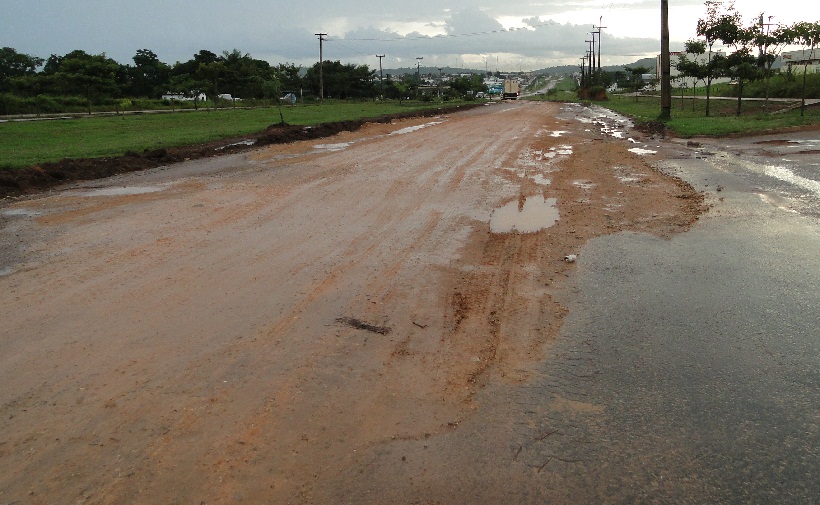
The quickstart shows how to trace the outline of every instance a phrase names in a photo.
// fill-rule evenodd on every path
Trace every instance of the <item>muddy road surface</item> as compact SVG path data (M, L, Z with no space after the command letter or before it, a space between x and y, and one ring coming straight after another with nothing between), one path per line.
M574 503L578 485L607 497L606 479L583 478L595 462L582 464L585 438L570 438L559 453L542 448L561 434L550 428L550 417L600 416L601 407L571 398L573 361L548 390L531 388L541 364L550 359L571 300L581 247L593 238L629 230L666 239L687 230L704 210L703 198L686 183L651 168L649 160L689 155L684 147L666 153L619 118L576 105L510 102L440 117L371 125L355 133L178 164L7 201L0 206L0 503L206 503ZM509 438L523 429L531 436L527 446ZM517 408L499 408L498 396Z

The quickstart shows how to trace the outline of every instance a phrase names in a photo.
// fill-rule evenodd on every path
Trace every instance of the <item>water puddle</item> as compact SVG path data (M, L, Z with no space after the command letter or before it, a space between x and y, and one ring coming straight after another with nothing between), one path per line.
M344 142L342 143L327 144L323 144L313 145L314 149L325 150L330 152L334 152L343 150L352 145L352 142Z
M0 277L5 276L11 275L15 271L13 267L3 267L1 268L0 269Z
M551 179L546 177L542 174L538 174L533 177L533 180L536 184L541 185L550 185L551 183Z
M589 191L595 188L596 184L590 181L582 181L578 180L572 182L573 185L587 191Z
M566 131L552 131L550 134L550 136L556 138L560 137L564 134L569 133Z
M764 168L764 174L766 175L797 186L809 191L820 198L820 181L817 181L800 176L785 167L769 165Z
M2 211L2 216L13 217L37 217L42 215L42 212L22 208L16 209L7 209Z
M657 153L657 151L640 148L630 148L629 151L635 154L643 156L644 155L653 155Z
M84 197L107 196L122 196L137 195L157 192L165 190L161 187L151 186L132 186L128 187L123 187L101 188L79 194Z
M428 127L444 123L441 121L435 121L428 123L424 124L415 126L405 127L390 133L390 135L398 135L411 133L422 129Z
M504 206L494 210L490 218L490 230L494 233L509 233L515 230L521 233L533 233L552 226L559 220L559 212L556 206L556 198L545 198L541 196L534 196L524 199L523 203L519 201L513 201Z

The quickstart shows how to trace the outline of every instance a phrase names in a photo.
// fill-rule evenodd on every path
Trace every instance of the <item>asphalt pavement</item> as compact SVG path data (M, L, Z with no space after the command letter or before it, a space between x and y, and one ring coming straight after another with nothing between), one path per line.
M716 140L703 145L699 157L666 161L662 166L709 194L710 211L690 231L667 240L641 235L612 235L593 240L580 253L577 299L543 370L545 391L560 378L582 377L566 384L568 400L596 406L596 415L562 417L553 421L554 429L577 435L557 447L587 463L582 468L568 469L567 481L578 490L579 503L753 503L803 504L820 503L820 337L820 196L816 153L817 131L742 140Z

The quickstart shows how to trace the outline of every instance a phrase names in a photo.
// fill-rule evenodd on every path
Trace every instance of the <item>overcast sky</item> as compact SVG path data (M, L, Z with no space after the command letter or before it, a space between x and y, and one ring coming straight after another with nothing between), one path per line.
M77 48L93 54L104 53L121 63L130 63L137 49L150 49L165 63L188 60L202 48L220 54L235 49L275 64L288 62L308 66L318 61L319 43L315 33L328 33L323 58L378 67L377 54L384 54L383 67L415 66L419 56L422 66L446 66L507 71L536 69L563 64L578 64L586 51L593 25L603 24L602 55L603 65L630 63L642 57L655 55L659 51L660 0L630 0L617 2L588 0L377 0L231 0L0 0L0 46L15 48L19 52L46 58L52 54L63 55ZM820 2L800 0L737 0L736 6L747 22L762 13L780 23L820 20ZM684 41L694 36L697 19L705 16L704 0L670 0L670 31L673 50L681 48Z

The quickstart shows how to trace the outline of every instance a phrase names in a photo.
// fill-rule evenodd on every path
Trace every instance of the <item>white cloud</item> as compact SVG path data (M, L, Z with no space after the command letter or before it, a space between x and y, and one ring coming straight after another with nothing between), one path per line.
M603 22L602 48L604 63L621 64L658 51L659 2L655 0L545 0L506 2L494 0L383 0L374 3L357 0L314 0L302 3L282 0L204 0L170 3L165 0L73 0L4 0L3 15L0 19L0 45L42 57L80 49L93 53L103 52L126 64L139 48L148 48L168 63L189 59L202 48L215 52L234 49L277 63L286 61L310 66L318 58L318 41L314 33L325 32L332 35L326 46L327 58L373 65L375 53L390 55L384 63L399 62L415 64L415 56L424 56L426 64L459 66L498 59L501 69L531 69L576 62L584 54L592 25ZM757 0L746 0L736 4L748 19L764 11L775 16L776 23L820 19L820 4L786 0L773 4ZM702 0L676 0L670 4L671 37L680 43L693 36L695 23L705 11Z

